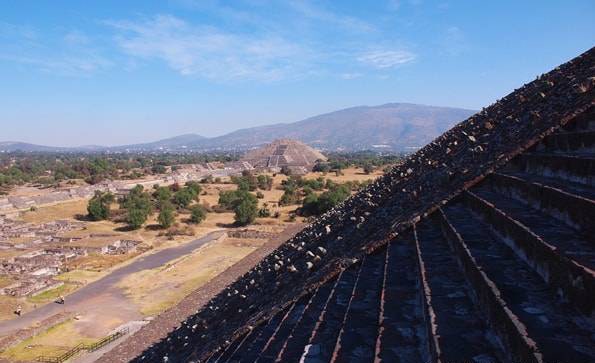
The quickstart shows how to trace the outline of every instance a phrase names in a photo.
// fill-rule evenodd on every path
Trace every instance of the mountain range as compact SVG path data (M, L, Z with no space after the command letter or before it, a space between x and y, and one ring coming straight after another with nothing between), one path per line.
M181 152L202 151L247 150L270 142L281 137L299 140L321 150L342 150L351 151L376 149L380 150L405 151L421 147L457 123L464 120L476 112L466 109L431 106L406 103L390 103L378 106L361 106L344 109L312 117L293 123L284 123L241 129L221 136L209 138L195 134L187 134L147 143L107 147L93 145L77 147L55 147L16 142L0 142L0 152L22 151L27 152Z

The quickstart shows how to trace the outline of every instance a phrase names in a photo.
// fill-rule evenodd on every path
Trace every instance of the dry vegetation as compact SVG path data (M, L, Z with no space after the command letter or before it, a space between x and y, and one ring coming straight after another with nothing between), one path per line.
M211 242L195 251L158 268L137 272L126 277L117 284L130 300L130 304L144 316L153 316L176 304L184 297L265 243L265 239L243 239L223 238ZM219 183L203 184L199 202L210 210L206 219L201 224L188 227L193 235L167 237L157 226L156 215L151 216L143 228L131 231L123 229L122 224L109 221L88 222L85 229L67 232L68 237L87 236L92 233L105 233L118 234L121 238L139 240L153 249L151 253L201 237L213 231L231 227L234 221L234 212L215 212L210 209L217 205L220 192L237 189L236 185L230 183L229 178L225 178ZM101 318L106 324L95 325L90 335L89 326L93 325L93 316L83 316L81 321L70 321L60 324L33 338L26 340L2 353L0 357L12 360L33 360L40 355L56 355L81 342L89 342L98 336L105 335L109 330L123 322L120 317L106 315ZM19 304L23 306L23 311L29 311L37 305L52 300L58 295L65 295L82 285L87 284L104 276L114 269L134 261L139 254L117 255L90 254L70 262L68 266L70 271L57 276L56 279L66 282L63 286L26 299L0 296L0 320L12 318L14 307ZM283 194L280 183L288 177L278 173L273 179L273 189L261 191L265 197L258 200L259 208L266 203L272 214L279 211L279 218L259 218L248 228L271 232L281 232L298 206L292 205L279 207L278 202ZM26 222L41 223L59 219L71 219L86 214L87 200L79 200L43 207L24 213L23 218ZM341 176L334 173L309 173L306 178L324 177L338 183L350 181L365 181L383 174L380 170L368 175L363 173L361 169L350 168L342 170ZM186 227L189 213L179 213L176 217L176 224ZM0 258L12 257L11 252L0 250ZM10 283L5 279L1 279L0 285ZM295 221L300 222L305 219L298 217Z
M118 284L124 291L140 308L142 314L150 316L155 315L174 305L189 293L202 285L262 245L266 240L241 240L224 238L207 244L189 255L184 256L161 267L149 270L145 270L129 275Z
M74 346L80 343L88 344L94 342L95 339L85 336L76 328L74 320L69 320L52 327L42 333L25 340L7 349L0 354L0 358L4 358L10 361L35 361L37 357L41 355L50 356L56 356L65 352Z

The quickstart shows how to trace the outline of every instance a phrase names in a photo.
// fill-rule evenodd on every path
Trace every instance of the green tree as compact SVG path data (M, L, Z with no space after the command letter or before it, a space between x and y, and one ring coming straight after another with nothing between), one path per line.
M234 191L225 191L220 193L219 198L218 204L224 208L229 210L233 210L242 201L245 199L255 200L253 201L257 204L256 198L254 195L244 190L238 190Z
M250 184L248 180L244 178L235 178L234 181L235 185L236 183L237 185L238 190L245 191L249 191L251 188Z
M363 170L365 174L371 174L374 170L374 166L370 163L365 163L363 167Z
M346 185L338 185L334 184L331 189L319 195L312 193L307 195L302 202L301 214L307 216L323 214L337 205L349 197L350 193L350 188Z
M163 165L158 164L153 166L152 165L151 172L154 174L162 174L166 173L167 170L165 166Z
M185 208L189 206L191 202L195 199L197 199L197 194L195 194L194 190L187 187L181 189L174 194L173 200L176 205L181 208Z
M106 192L96 191L94 196L89 202L87 208L89 218L96 221L100 220L104 220L108 218L110 213L110 206L114 201L114 197L112 193Z
M153 191L153 196L156 200L158 206L162 204L167 201L170 201L173 195L170 189L166 187L157 187L157 188L154 193Z
M199 196L202 190L202 188L199 182L193 181L189 181L185 183L185 186L193 192L195 196Z
M175 212L174 208L172 204L168 202L165 203L161 205L161 209L157 219L159 223L160 226L165 229L170 227L173 223L175 219Z
M129 209L127 213L127 222L131 229L137 229L141 227L146 221L148 217L148 213L144 210L139 208L132 208L134 209Z
M200 205L195 205L191 207L191 213L190 222L195 224L199 224L200 223L204 220L206 219L207 212L204 206Z
M234 209L235 214L234 219L237 224L242 226L247 225L254 222L258 212L257 203L254 198L254 201L249 198L246 198L241 200L241 201Z
M314 173L315 172L319 172L326 173L330 171L331 169L330 165L328 163L324 162L320 163L317 163L313 168Z
M279 205L283 206L295 204L299 203L299 201L300 197L299 197L297 188L293 185L292 185L287 184L284 188L285 190L279 201Z
M127 210L127 222L132 229L138 229L144 224L153 211L149 194L147 193L141 185L137 185L131 190L129 194L122 199L120 204L121 208Z

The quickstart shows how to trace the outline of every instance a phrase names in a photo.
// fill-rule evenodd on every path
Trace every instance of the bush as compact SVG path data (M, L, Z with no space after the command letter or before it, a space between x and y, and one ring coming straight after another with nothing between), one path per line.
M325 173L329 172L331 168L329 164L325 162L323 163L318 163L313 167L313 171L316 172L320 172Z
M258 199L262 199L264 198L264 194L262 192L258 191L256 194L256 196Z
M298 204L300 198L297 191L296 187L295 187L291 185L286 185L284 193L281 197L279 201L279 205L282 206L290 205L294 204Z
M318 196L312 193L306 196L303 201L301 210L300 211L302 215L307 216L319 215L324 213L331 209L349 197L350 193L350 189L345 185L335 185L334 187Z
M175 193L173 198L173 202L180 208L184 208L188 207L193 200L198 200L198 195L196 191L198 189L195 187L184 187Z
M166 173L167 170L165 166L163 165L154 165L153 167L152 165L151 172L154 174L162 174Z
M195 195L200 195L202 188L200 184L198 182L194 181L189 181L185 183L186 188L190 189Z
M205 207L201 205L196 205L191 208L191 213L190 222L194 224L198 224L202 222L202 221L206 219L207 211Z
M268 208L268 204L266 203L264 203L262 209L261 207L258 211L258 217L261 218L266 218L271 216L271 213L269 209Z
M371 174L374 170L374 166L370 163L365 163L363 167L363 170L365 174Z
M164 229L166 229L170 227L173 223L175 219L175 215L174 208L168 201L161 206L161 209L157 219L160 226Z
M280 173L286 175L286 176L290 176L291 174L291 169L289 167L285 166L283 166L280 171Z
M258 175L257 180L258 188L262 190L271 190L272 188L273 182L273 178L268 175Z

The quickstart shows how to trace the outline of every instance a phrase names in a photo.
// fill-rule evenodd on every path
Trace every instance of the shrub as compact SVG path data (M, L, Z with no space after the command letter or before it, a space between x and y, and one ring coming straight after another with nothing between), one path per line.
M194 224L198 224L202 222L202 221L206 219L207 211L205 207L201 205L194 205L191 209L191 213L190 222Z
M261 207L258 211L258 217L261 218L266 218L271 216L271 213L269 209L268 208L268 204L266 203L264 203L262 209Z
M185 183L186 188L190 189L195 195L200 195L202 188L200 184L198 182L194 181L189 181Z
M258 175L257 180L258 188L262 190L271 190L272 188L273 182L273 178L268 175Z
M164 229L166 229L170 227L173 223L175 219L175 215L174 208L169 202L167 202L161 205L161 209L157 219L160 226Z

